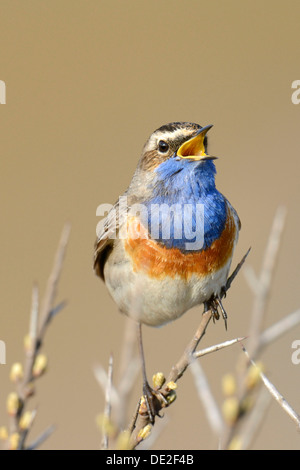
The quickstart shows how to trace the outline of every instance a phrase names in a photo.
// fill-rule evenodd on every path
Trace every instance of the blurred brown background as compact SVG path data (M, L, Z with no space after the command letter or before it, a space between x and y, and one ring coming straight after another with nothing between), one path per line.
M0 365L0 425L7 423L5 403L7 393L13 388L8 379L11 364L23 358L23 338L28 329L32 284L37 281L43 293L63 224L68 219L73 226L57 300L66 299L69 303L49 328L44 349L49 358L49 371L37 384L37 392L38 415L31 435L32 439L53 422L58 428L42 447L49 449L91 449L99 447L100 436L94 418L103 408L103 396L93 376L92 368L96 363L107 364L111 350L118 365L124 322L103 285L92 273L92 255L97 221L96 208L102 202L113 203L128 185L144 143L153 130L169 121L186 120L215 126L209 134L211 153L220 157L217 163L217 184L238 211L243 225L234 265L251 245L252 251L248 261L258 273L274 214L279 203L287 205L288 215L266 323L270 325L300 306L299 279L299 146L300 105L291 103L291 83L299 78L299 25L300 5L298 0L282 2L264 1L183 1L61 0L32 1L1 0L0 29L0 79L5 81L7 89L6 104L0 107L1 172L1 267L0 274L1 296L0 337L7 346L7 365ZM154 448L210 448L216 446L188 371L179 384L177 403L166 412L170 421ZM194 309L178 321L161 329L144 328L144 336L149 375L159 370L167 373L192 335L199 321L200 309ZM268 375L290 403L300 412L299 381L300 367L291 363L292 341L300 338L300 326L274 344L263 356ZM208 345L246 334L253 299L244 277L239 275L225 303L229 316L229 327L226 333L222 322L210 327L203 344ZM258 449L299 449L299 436L294 425L274 402L254 445ZM220 388L222 374L233 370L239 350L238 346L205 358L202 363L218 402L222 400Z

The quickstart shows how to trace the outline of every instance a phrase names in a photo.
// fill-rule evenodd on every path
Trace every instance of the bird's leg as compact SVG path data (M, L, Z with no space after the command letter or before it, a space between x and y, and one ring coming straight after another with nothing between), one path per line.
M160 404L155 392L150 386L147 379L145 363L144 351L143 346L141 326L141 323L138 323L138 341L141 360L142 365L143 385L143 394L145 401L150 422L153 424L155 419L155 415L159 415Z

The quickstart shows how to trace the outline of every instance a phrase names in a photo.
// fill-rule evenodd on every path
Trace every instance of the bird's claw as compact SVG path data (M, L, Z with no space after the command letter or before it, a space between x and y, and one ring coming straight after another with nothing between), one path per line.
M141 404L140 409L140 414L144 414L147 413L151 424L154 424L155 418L157 416L161 418L162 416L160 414L161 404L160 397L163 401L167 401L166 400L161 393L157 392L151 388L148 382L143 383L143 395Z
M219 320L220 317L219 310L220 309L225 325L225 329L227 330L227 314L224 308L219 295L213 295L207 303L205 307L211 309L213 316L213 320Z

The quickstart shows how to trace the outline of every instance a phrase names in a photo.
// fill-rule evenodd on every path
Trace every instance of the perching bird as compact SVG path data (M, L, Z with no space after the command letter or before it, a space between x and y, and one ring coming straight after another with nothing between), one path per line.
M143 392L146 398L150 419L154 421L155 409L151 403L154 392L149 386L146 375L141 336L141 324L159 326L176 319L194 306L201 304L211 308L217 317L219 307L226 323L226 314L221 303L220 297L227 280L233 254L241 225L237 213L225 197L216 189L214 157L207 155L207 132L212 126L202 127L198 124L186 122L174 122L161 127L152 134L146 143L129 187L105 218L95 246L94 267L96 274L102 278L121 312L134 319L139 325L139 339L143 369Z

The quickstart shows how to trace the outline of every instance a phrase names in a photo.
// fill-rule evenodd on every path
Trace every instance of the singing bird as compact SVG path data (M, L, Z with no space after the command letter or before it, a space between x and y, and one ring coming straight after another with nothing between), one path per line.
M204 304L205 310L211 307L217 319L219 307L226 323L227 315L222 305L220 297L226 283L241 224L236 211L225 197L216 189L215 180L216 170L214 162L216 158L207 154L207 133L212 126L202 127L198 124L187 122L173 122L158 128L147 140L129 187L107 215L95 244L94 261L94 271L104 281L119 310L137 322L143 375L143 392L146 399L150 419L153 423L156 412L151 399L155 394L147 380L141 334L141 324L160 326L178 318L194 306Z

